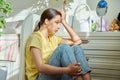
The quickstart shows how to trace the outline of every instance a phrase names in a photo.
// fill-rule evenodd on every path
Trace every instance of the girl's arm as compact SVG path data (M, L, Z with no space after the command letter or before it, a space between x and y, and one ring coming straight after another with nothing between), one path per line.
M30 48L33 60L35 63L37 70L41 73L45 73L50 75L59 74L63 74L76 75L80 75L80 73L81 71L78 63L72 64L68 65L70 66L64 67L56 67L48 64L44 64L43 61L42 57L40 56L42 56L41 53L40 49L33 47L31 47L31 50Z
M81 39L80 38L77 34L78 33L74 32L72 28L67 24L66 19L66 15L64 11L61 11L62 17L62 23L65 28L69 34L70 35L70 39L64 39L63 38L62 43L68 43L69 45L76 44L77 44L77 45L82 43Z

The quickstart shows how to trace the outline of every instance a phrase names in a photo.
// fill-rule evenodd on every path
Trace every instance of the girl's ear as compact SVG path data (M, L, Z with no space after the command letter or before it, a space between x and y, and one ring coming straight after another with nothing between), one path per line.
M45 24L49 24L49 20L47 19L45 19Z

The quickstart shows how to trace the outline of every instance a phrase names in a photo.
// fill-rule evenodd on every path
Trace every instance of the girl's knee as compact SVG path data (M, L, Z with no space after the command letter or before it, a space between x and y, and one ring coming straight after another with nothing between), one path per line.
M71 47L67 44L60 44L59 47L63 49L66 49Z
M82 51L82 47L78 45L73 45L72 47L76 49L81 49Z
M72 48L73 49L75 53L83 54L84 52L84 51L81 46L77 45L73 45Z

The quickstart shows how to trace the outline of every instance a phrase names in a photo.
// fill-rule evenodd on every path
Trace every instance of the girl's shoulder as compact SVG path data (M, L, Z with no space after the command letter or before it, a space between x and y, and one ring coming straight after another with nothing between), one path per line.
M41 38L41 36L39 32L37 31L35 32L33 32L31 36L32 37L36 37Z

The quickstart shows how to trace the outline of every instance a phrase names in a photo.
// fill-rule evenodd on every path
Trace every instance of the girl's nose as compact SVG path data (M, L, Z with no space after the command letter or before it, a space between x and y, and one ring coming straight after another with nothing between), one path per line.
M60 29L60 25L59 24L58 29Z

